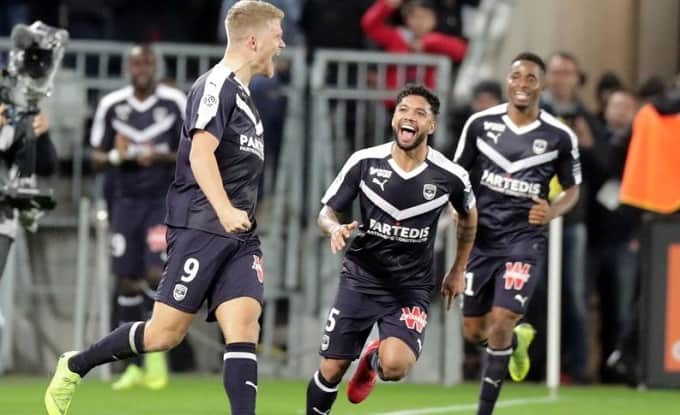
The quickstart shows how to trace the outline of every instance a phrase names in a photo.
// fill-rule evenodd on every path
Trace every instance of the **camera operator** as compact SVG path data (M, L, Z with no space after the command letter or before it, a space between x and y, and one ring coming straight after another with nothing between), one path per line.
M0 102L0 158L4 163L4 167L6 172L3 176L10 182L15 179L18 174L17 159L24 150L26 145L25 136L27 132L22 130L21 125L12 125L5 116L8 106ZM55 147L49 137L48 130L48 122L46 116L40 112L32 118L32 132L36 138L36 155L35 174L39 176L48 176L55 173L57 166L57 159ZM22 219L22 224L33 225L34 221L30 220L28 212L19 212L10 206L0 206L0 278L4 269L10 247L16 235L18 223L18 219Z

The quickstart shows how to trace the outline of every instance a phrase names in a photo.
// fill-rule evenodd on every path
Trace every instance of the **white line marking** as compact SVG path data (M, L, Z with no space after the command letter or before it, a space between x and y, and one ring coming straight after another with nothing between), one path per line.
M472 411L477 409L477 403L472 404L462 404L443 407L436 407L386 412L375 413L371 415L424 415ZM496 405L496 407L508 407L547 403L554 403L558 401L558 398L550 397L538 397L536 398L527 398L499 401Z

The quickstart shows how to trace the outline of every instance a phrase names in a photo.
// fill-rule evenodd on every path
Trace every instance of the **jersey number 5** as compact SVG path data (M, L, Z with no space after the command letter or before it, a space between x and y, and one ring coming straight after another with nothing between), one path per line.
M335 317L340 314L340 310L337 309L333 307L330 311L325 329L326 332L331 332L334 330L336 325L336 321Z

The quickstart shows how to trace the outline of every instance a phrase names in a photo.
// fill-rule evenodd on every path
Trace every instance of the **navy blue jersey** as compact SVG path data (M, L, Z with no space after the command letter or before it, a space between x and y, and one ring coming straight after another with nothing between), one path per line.
M353 239L345 255L345 261L350 261L362 268L364 273L355 272L350 275L352 288L361 292L376 294L392 293L396 290L414 288L431 290L435 284L433 269L434 244L438 219L443 208L450 202L458 212L468 212L476 205L467 172L435 150L429 148L426 160L417 168L409 172L403 171L391 157L392 142L358 151L350 157L322 198L322 202L336 211L348 209L358 193L361 212L359 235Z
M186 120L182 128L174 179L170 187L167 198L167 224L178 227L185 227L223 235L228 235L219 221L216 213L197 183L191 168L189 157L193 135L200 130L208 131L220 141L215 154L224 188L233 206L247 212L253 226L252 231L256 228L254 216L260 179L262 173L264 160L263 126L259 115L250 96L249 89L237 79L232 71L221 62L196 80L189 93L187 107Z
M465 124L454 158L455 162L471 172L473 186L477 199L479 213L478 230L475 243L477 249L507 253L508 248L524 249L525 243L532 244L546 237L546 226L529 225L528 218L533 196L548 199L550 179L556 175L562 187L566 189L581 183L581 170L576 136L568 127L543 110L533 123L520 127L516 126L507 114L507 104L502 104L472 115Z
M139 101L134 95L133 88L129 86L112 92L102 98L95 113L90 138L91 146L107 153L115 147L115 137L119 134L126 138L127 154L132 158L142 153L152 146L157 153L170 153L176 151L187 99L181 91L164 85L158 85L153 94L143 101ZM112 189L115 197L140 198L158 198L164 196L172 179L173 167L168 164L154 164L148 167L141 166L134 161L125 161L111 171Z

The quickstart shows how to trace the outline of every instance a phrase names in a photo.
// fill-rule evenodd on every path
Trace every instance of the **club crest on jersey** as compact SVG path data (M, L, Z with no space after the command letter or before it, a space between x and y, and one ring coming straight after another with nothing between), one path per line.
M427 200L431 200L435 197L437 189L435 185L431 184L425 184L423 187L423 197Z
M176 301L181 302L186 296L188 290L186 286L182 284L176 284L173 291L173 297Z
M533 142L533 152L536 154L542 154L546 151L547 147L547 141L543 139L535 139Z
M116 118L117 118L122 121L127 121L132 110L130 106L126 104L120 104L122 105L117 105L114 109L115 115L116 113Z
M530 277L531 264L527 264L520 262L506 262L506 271L503 277L505 282L504 287L507 290L522 290L524 286Z
M322 351L327 351L330 345L330 339L328 335L326 334L324 334L321 339L321 344L320 346Z
M420 306L414 306L410 308L408 307L402 307L402 314L399 321L403 321L408 329L413 330L421 334L427 324L427 313L421 310Z
M167 108L163 107L155 107L152 113L152 116L154 120L154 122L158 122L163 120L163 119L167 117L168 113L168 112Z

